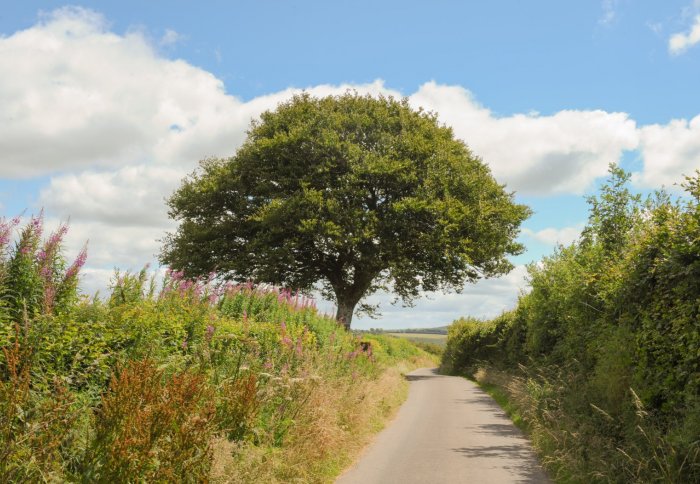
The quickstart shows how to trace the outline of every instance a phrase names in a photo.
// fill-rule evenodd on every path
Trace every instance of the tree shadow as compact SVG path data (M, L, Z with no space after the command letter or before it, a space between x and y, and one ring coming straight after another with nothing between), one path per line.
M482 424L469 430L475 433L495 435L510 438L525 439L522 433L512 424Z
M495 445L497 446L465 447L452 449L452 451L462 454L467 458L493 458L508 459L514 462L510 465L507 464L500 467L509 471L513 474L513 478L512 482L527 484L547 484L551 482L547 477L539 466L532 452L522 445Z
M413 381L428 380L438 378L443 378L444 376L438 373L438 368L433 368L427 371L431 374L425 375L427 374L420 374L416 375L408 374L403 377L408 381Z
M478 394L478 395L467 398L456 399L455 402L459 403L470 404L478 404L487 405L489 410L499 411L502 412L501 407L489 396L485 394Z

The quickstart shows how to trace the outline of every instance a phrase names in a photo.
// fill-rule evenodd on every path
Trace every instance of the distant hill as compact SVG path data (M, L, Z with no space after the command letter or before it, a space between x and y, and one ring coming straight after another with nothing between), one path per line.
M448 326L440 326L442 327L422 328L400 329L374 329L370 331L372 332L398 333L409 333L432 334L437 334L446 335L447 333Z

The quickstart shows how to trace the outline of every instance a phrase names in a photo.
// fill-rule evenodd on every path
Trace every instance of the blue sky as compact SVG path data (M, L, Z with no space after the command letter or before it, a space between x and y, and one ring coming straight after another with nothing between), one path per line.
M138 268L158 251L157 239L171 228L162 201L202 157L231 155L242 140L248 121L303 88L320 95L341 92L350 86L364 92L409 96L411 104L432 109L491 166L495 175L536 211L525 224L522 238L529 252L513 260L518 266L511 276L466 288L463 295L434 295L411 310L384 305L384 317L376 321L360 319L357 327L442 325L461 315L491 316L512 305L522 288L523 265L551 251L556 243L573 241L586 218L585 196L600 184L608 162L617 162L633 172L636 190L646 192L677 181L700 166L700 1L665 1L604 0L583 2L539 1L435 2L387 1L270 1L244 2L138 1L66 3L50 1L3 2L0 11L0 100L6 111L0 115L0 211L7 217L44 208L51 223L71 217L70 253L90 238L86 291L104 286L113 267ZM385 304L389 295L377 295L374 300Z

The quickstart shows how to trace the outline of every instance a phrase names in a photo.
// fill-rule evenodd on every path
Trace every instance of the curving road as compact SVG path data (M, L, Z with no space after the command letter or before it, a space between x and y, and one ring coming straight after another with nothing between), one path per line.
M419 369L405 376L411 382L409 395L394 421L381 433L356 464L335 482L342 484L483 483L549 483L534 454L528 441L493 400L475 384L463 378L438 375L437 369Z

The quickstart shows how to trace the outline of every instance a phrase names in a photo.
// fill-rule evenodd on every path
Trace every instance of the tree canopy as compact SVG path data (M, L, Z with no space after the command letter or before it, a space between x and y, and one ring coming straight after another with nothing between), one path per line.
M176 232L166 235L161 261L194 277L214 271L233 280L252 279L307 291L319 286L338 306L337 318L349 328L354 310L364 297L381 288L388 288L408 304L423 291L462 289L465 283L506 273L513 267L506 256L520 253L524 247L515 241L521 222L531 213L526 206L514 203L513 196L493 178L487 165L447 128L439 123L435 114L411 108L406 99L364 96L350 91L344 95L319 98L303 93L253 121L242 146L231 159L205 159L169 199L170 216L180 222Z

